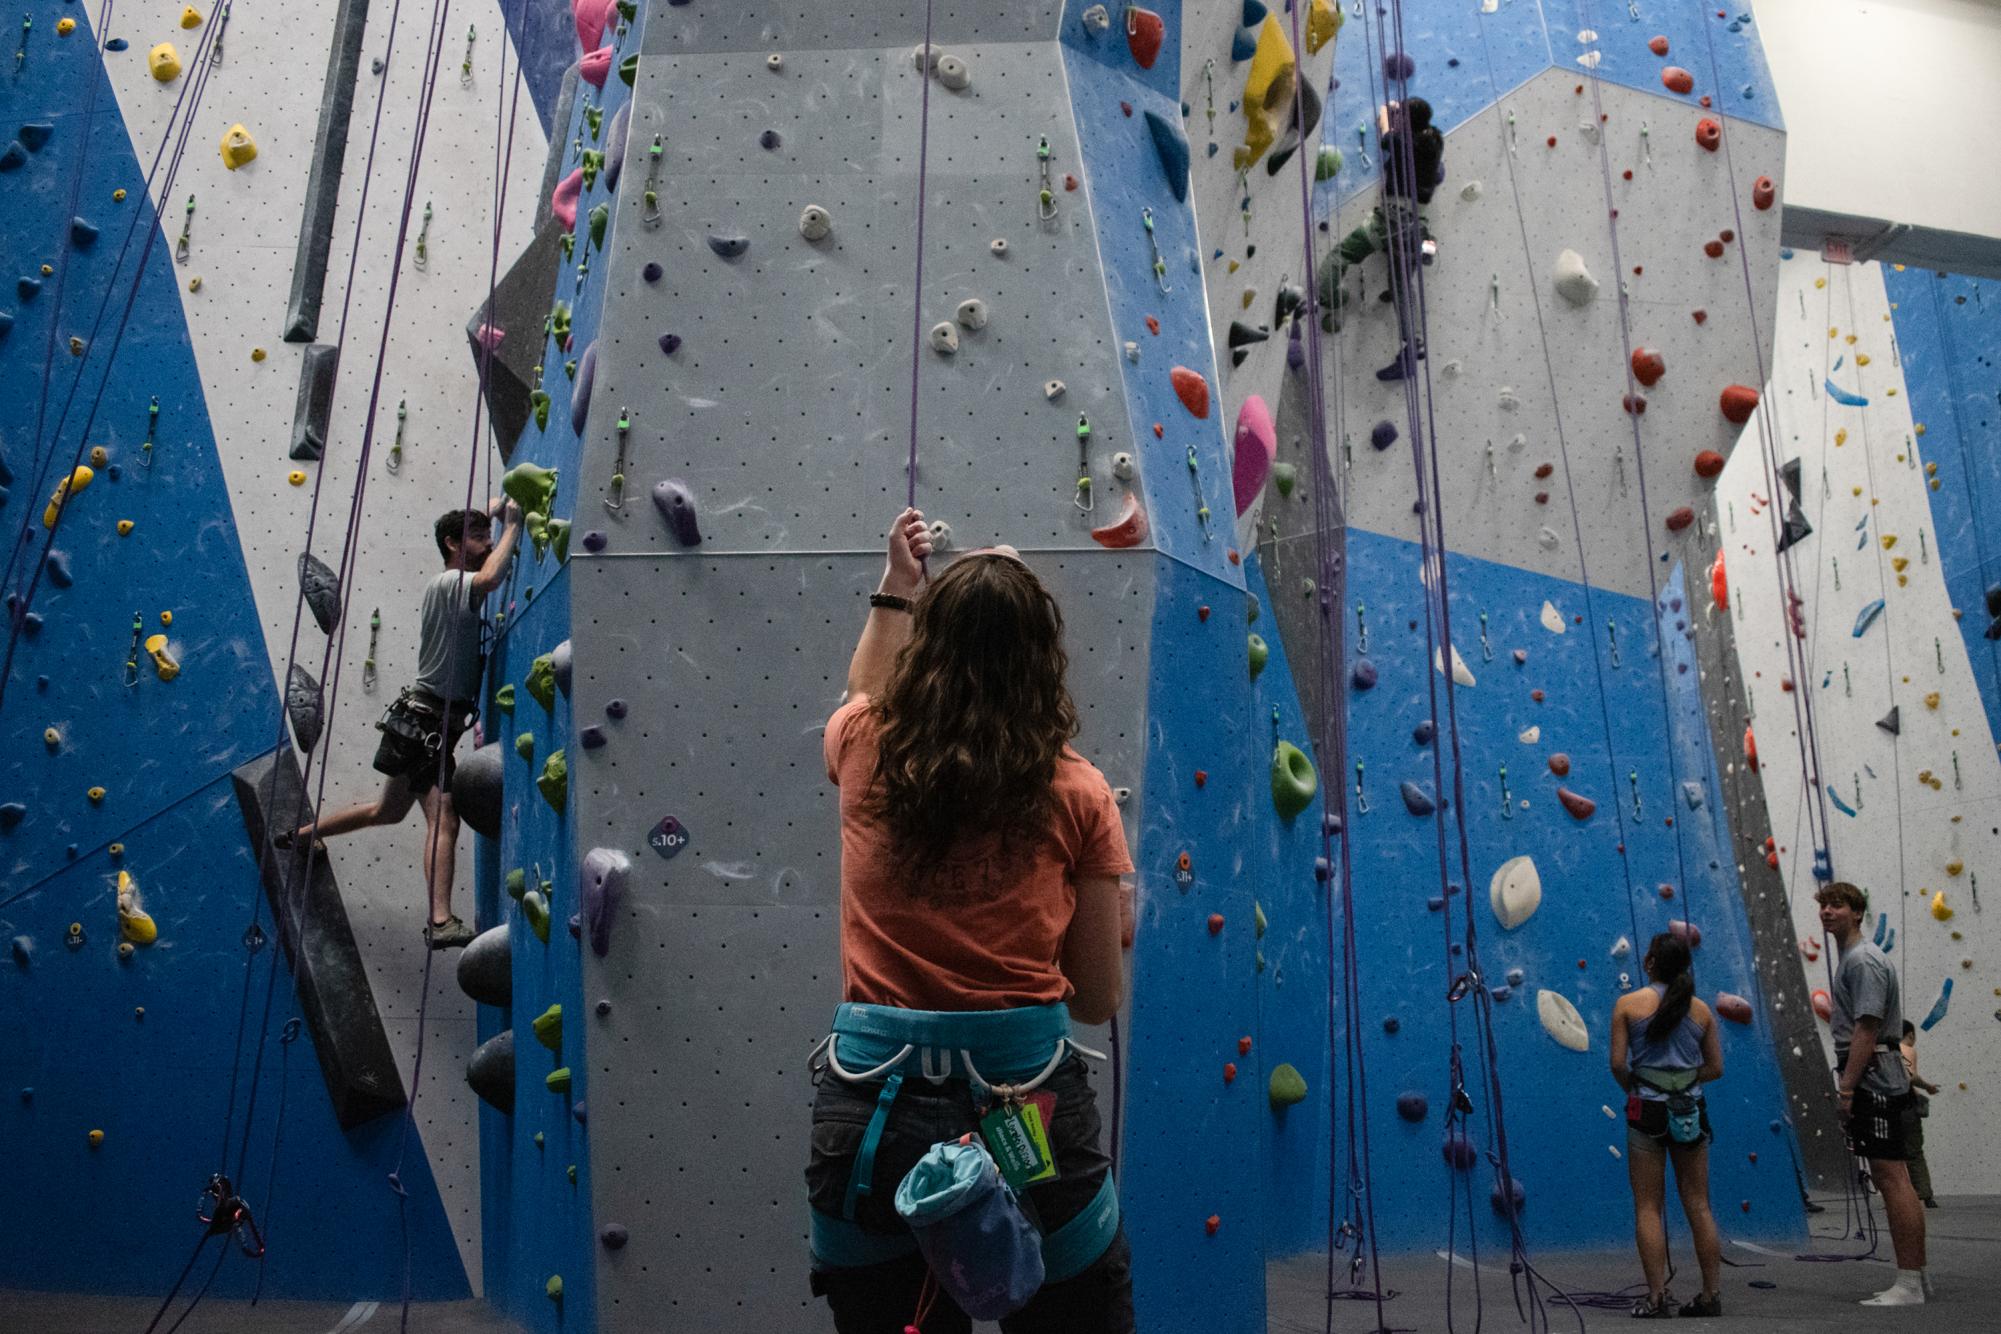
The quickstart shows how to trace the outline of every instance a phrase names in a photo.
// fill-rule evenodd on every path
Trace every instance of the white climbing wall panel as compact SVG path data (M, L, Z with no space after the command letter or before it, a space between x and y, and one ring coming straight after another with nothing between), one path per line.
M418 107L430 11L406 6L391 42L388 4L373 5L354 106L319 333L323 343L338 338L343 300L352 301L324 464L297 464L286 459L303 346L281 342L335 5L237 5L190 139L174 199L159 200L167 230L155 255L171 254L190 191L196 198L189 262L176 271L275 675L282 678L293 631L296 555L302 548L316 479L321 487L313 550L332 566L339 561L373 378ZM406 254L386 351L375 441L351 582L338 696L330 700L326 809L376 794L382 781L372 768L378 715L415 673L417 603L423 582L439 565L431 524L464 497L477 379L462 326L487 292L498 97L513 90L514 52L504 90L499 68L508 30L491 0L453 7L414 202L411 243L427 200L433 207L425 272ZM421 820L414 811L406 825L337 839L329 849L379 1010L406 1081L415 1053L425 947ZM426 1040L427 1062L414 1113L470 1279L480 1290L480 1216L476 1100L463 1081L463 1056L475 1046L473 1009L445 966L433 971ZM127 35L131 50L105 59L141 163L151 162L180 87L150 78L143 55L154 41L174 39L189 62L208 30L181 31L178 2L147 0L120 7L114 34ZM528 238L547 144L524 90L515 134L501 243L502 271ZM241 121L257 139L257 160L236 172L225 170L215 146L224 128ZM346 284L370 136L379 109L382 120L352 290ZM382 610L378 686L362 689L370 613ZM306 618L298 660L319 676L327 642ZM470 832L462 838L456 910L470 921ZM386 471L399 399L409 407L400 472ZM476 28L470 87L460 85L468 25ZM306 486L287 485L291 468L307 470ZM482 456L477 499L487 495L488 471Z
M1954 989L1947 1017L1919 1040L1921 1070L1945 1091L1933 1101L1925 1139L1940 1192L1955 1194L2001 1190L2001 1159L1992 1142L1990 1105L2001 1066L2001 1026L1994 1023L2001 918L1987 919L1973 897L1976 876L1995 897L2001 834L2001 769L1933 540L1925 438L1917 433L1879 265L1831 266L1802 254L1782 265L1776 345L1768 403L1780 461L1801 460L1803 510L1816 531L1792 548L1805 617L1807 671L1793 682L1785 651L1786 617L1765 509L1772 496L1753 423L1717 485L1730 594L1764 785L1810 988L1826 988L1825 953L1806 958L1819 935L1806 801L1827 810L1834 873L1870 892L1872 935L1877 914L1887 914L1907 1019L1921 1024L1949 978ZM1820 791L1807 791L1790 688L1811 697L1819 745ZM1868 404L1846 407L1828 395L1828 379ZM1883 610L1857 634L1858 617L1880 598ZM1900 735L1876 726L1895 707ZM1939 893L1951 917L1940 920L1930 905Z

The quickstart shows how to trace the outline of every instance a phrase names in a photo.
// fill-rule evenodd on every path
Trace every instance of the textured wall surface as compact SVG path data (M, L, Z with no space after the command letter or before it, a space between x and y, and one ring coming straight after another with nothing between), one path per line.
M1783 460L1799 459L1802 509L1815 531L1792 548L1805 633L1803 673L1787 664L1785 600L1771 559L1770 482L1754 450L1742 447L1717 484L1744 691L1792 910L1796 953L1813 988L1825 991L1833 952L1825 948L1812 903L1814 835L1822 828L1834 874L1870 892L1872 926L1900 971L1906 1019L1940 1018L1920 1039L1920 1069L1943 1088L1926 1128L1927 1156L1941 1166L1940 1191L1993 1190L1997 1165L1986 1143L1981 1099L1996 1066L1994 934L1978 904L1981 875L1994 865L2001 786L1992 719L1995 665L1982 589L1995 580L1983 552L1994 536L1973 517L1994 490L1991 409L1972 386L1990 382L1997 323L1973 281L1872 265L1837 268L1800 255L1785 263L1767 421ZM1801 746L1809 719L1793 705L1810 700L1813 745ZM1896 732L1881 725L1896 710Z

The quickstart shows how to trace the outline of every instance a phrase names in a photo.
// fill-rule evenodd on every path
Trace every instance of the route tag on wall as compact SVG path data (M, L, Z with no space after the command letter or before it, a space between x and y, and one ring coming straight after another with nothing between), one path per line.
M689 831L674 817L668 814L650 832L648 836L649 846L664 859L671 859L687 846L690 840Z

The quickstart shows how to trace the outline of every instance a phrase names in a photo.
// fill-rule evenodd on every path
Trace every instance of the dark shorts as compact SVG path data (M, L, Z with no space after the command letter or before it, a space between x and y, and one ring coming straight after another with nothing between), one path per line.
M1674 1143L1669 1132L1669 1116L1666 1103L1661 1100L1639 1098L1630 1095L1627 1106L1628 1152L1660 1154L1677 1147L1687 1149L1708 1144L1714 1138L1705 1100L1699 1100L1701 1133L1697 1140L1683 1144Z
M855 1221L868 1231L888 1235L909 1233L892 1202L898 1183L934 1144L978 1130L978 1114L967 1082L956 1079L934 1086L912 1072L894 1100L877 1152L868 1192L858 1200ZM1084 1062L1072 1054L1042 1086L1057 1099L1049 1137L1060 1176L1022 1193L1022 1205L1046 1235L1082 1213L1096 1198L1112 1164L1104 1151L1099 1113ZM1005 1334L1126 1334L1134 1329L1130 1251L1122 1228L1104 1255L1075 1277L1045 1286L1025 1308L999 1323ZM885 1263L852 1269L816 1268L811 1276L813 1293L827 1297L838 1334L900 1334L914 1316L927 1272L923 1258L914 1254ZM811 1154L805 1176L812 1208L840 1217L857 1155L882 1087L881 1081L851 1085L830 1074L822 1078L814 1104ZM941 1293L923 1325L926 1334L967 1334L972 1321Z
M449 792L456 765L452 753L475 716L469 705L438 701L433 697L406 692L386 710L377 727L382 736L372 764L377 771L392 778L404 778L413 792L421 796L439 783L442 749L444 789Z
M1858 1157L1874 1160L1907 1161L1910 1156L1907 1138L1906 1120L1911 1111L1912 1095L1908 1092L1895 1095L1884 1095L1862 1087L1853 1094L1849 1115L1843 1127L1852 1153Z

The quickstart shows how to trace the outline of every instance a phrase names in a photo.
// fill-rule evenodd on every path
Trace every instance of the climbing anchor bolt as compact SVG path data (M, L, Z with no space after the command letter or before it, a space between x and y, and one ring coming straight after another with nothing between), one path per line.
M124 670L123 683L128 688L136 686L139 679L139 668L138 661L144 624L141 612L135 611L133 614L131 642Z
M1157 286L1162 293L1170 293L1172 289L1165 280L1166 266L1155 233L1153 215L1151 207L1143 207L1141 211L1142 220L1152 254L1152 267Z
M472 72L472 58L474 45L477 35L475 26L469 25L464 57L461 64L460 81L462 87L470 87L473 81Z
M433 216L433 209L431 201L427 200L423 211L420 229L415 242L413 264L417 271L426 271L428 266L428 234Z
M195 211L195 195L190 193L185 207L184 224L175 246L175 261L179 264L187 264L190 254L191 232L192 221Z
M1051 175L1051 148L1047 136L1041 136L1038 141L1037 152L1039 175L1038 208L1038 219L1045 222L1054 219L1057 213Z
M1080 414L1076 428L1076 435L1079 451L1079 461L1077 486L1073 503L1081 512L1090 513L1094 508L1094 502L1089 464L1089 443L1092 431L1086 416Z
M622 408L617 423L618 452L615 470L608 485L608 494L602 503L607 511L614 514L622 513L624 505L623 498L629 454L630 412L629 408Z
M397 425L392 445L385 459L385 469L392 474L400 473L405 436L407 417L406 400L399 399L396 413Z
M369 624L369 641L367 654L364 660L362 671L362 688L366 691L373 691L378 680L377 665L377 656L381 622L379 607L372 611Z

